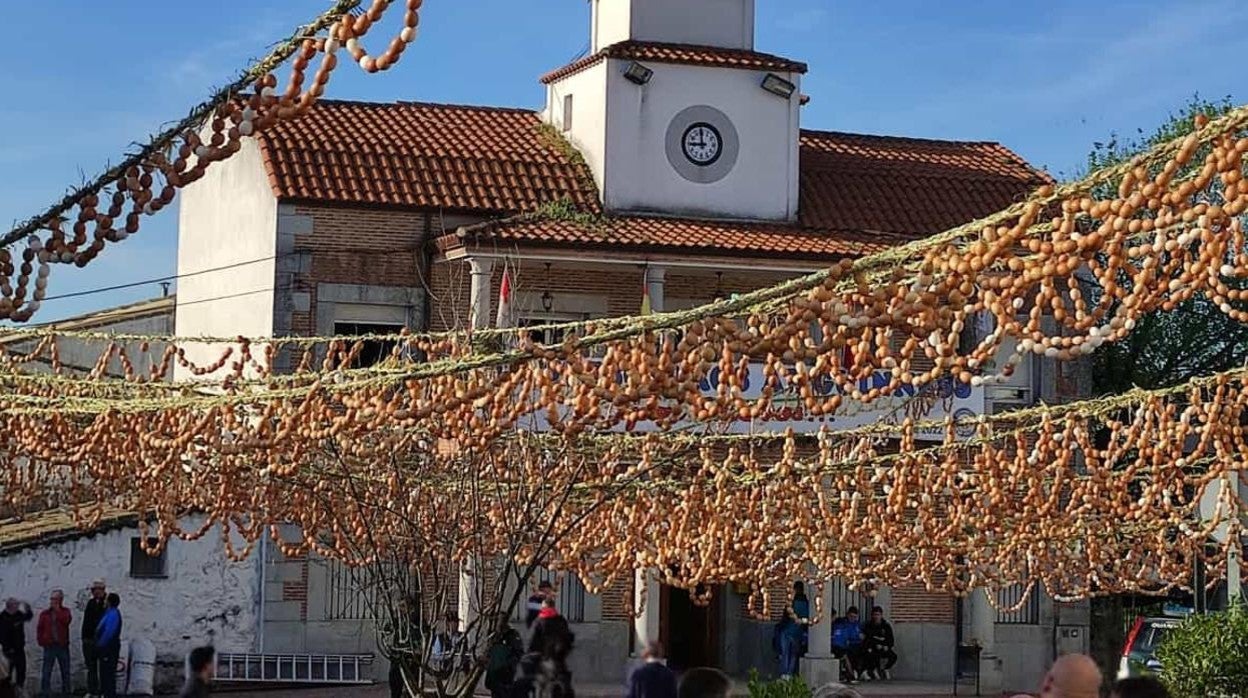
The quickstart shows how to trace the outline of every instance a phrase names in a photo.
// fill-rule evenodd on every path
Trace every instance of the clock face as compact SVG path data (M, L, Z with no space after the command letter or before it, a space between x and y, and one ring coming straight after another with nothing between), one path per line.
M723 145L723 139L718 129L706 122L698 122L689 126L684 133L682 140L682 147L684 155L691 163L700 167L707 167L715 163L721 156Z

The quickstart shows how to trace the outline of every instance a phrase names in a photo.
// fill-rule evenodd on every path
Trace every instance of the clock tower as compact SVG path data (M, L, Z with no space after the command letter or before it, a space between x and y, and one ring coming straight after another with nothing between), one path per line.
M706 218L795 221L798 202L798 144L800 132L800 80L806 69L805 64L754 50L754 0L592 0L591 55L544 76L548 102L543 117L577 147L593 172L605 209L613 213L643 213Z

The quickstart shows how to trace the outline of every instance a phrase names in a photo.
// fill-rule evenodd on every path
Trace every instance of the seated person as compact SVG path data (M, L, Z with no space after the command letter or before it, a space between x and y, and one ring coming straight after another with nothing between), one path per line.
M850 684L858 680L863 665L863 638L859 622L859 615L857 607L849 607L844 618L838 618L832 625L832 653L834 657L841 660L843 679Z
M863 664L861 668L869 678L884 679L891 678L889 672L899 659L894 649L895 644L893 631L890 624L884 618L883 609L876 605L872 610L870 620L862 626L863 642Z

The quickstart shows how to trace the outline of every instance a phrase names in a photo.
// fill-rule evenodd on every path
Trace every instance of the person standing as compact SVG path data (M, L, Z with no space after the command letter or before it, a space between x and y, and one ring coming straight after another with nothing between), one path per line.
M508 614L500 612L496 618L496 635L488 652L485 683L493 698L505 698L510 694L512 685L516 679L516 671L524 652L523 642L519 633L510 625Z
M90 596L84 611L81 629L81 639L83 655L87 673L87 696L101 696L99 672L99 658L95 643L95 633L107 609L106 586L104 579L96 579L91 583Z
M33 613L29 605L14 598L9 598L6 602L4 610L0 612L0 648L9 663L12 685L19 690L24 687L26 677L25 624L33 618Z
M566 694L571 697L571 675L567 665L567 659L573 647L574 636L566 619L558 613L553 596L544 600L542 609L534 625L528 651L540 654L543 658L552 664L557 682L563 684Z
M872 610L870 619L862 628L864 639L864 669L870 677L881 679L890 678L890 671L899 658L894 649L895 641L891 625L885 620L882 607L876 605Z
M70 632L72 617L71 611L63 605L64 595L60 589L54 589L50 595L50 606L41 612L38 619L36 631L38 644L43 650L43 660L41 676L41 691L44 696L51 696L51 681L54 664L59 664L62 694L69 695L71 690L70 675Z
M528 598L526 608L526 628L532 628L534 624L537 620L542 610L544 602L548 599L554 598L554 592L552 584L549 581L543 580L539 584L536 592Z
M115 592L107 595L107 608L95 631L94 642L97 653L102 694L104 698L116 698L117 682L116 677L119 658L122 624L122 617L119 610L120 598Z
M187 679L179 694L179 698L207 698L211 693L211 683L215 675L215 649L210 646L206 646L193 649L188 658L188 674Z
M797 675L800 656L804 654L810 620L810 604L804 590L804 582L798 581L793 583L793 597L791 603L786 607L780 639L781 678L789 678Z
M678 685L675 673L667 667L663 660L663 652L661 644L655 641L650 641L642 654L643 664L632 672L629 679L627 698L678 698Z

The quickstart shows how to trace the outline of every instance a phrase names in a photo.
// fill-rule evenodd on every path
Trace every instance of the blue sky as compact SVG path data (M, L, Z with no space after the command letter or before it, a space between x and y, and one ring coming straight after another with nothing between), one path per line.
M1137 0L980 2L965 0L758 0L757 48L809 62L811 69L802 89L814 99L803 111L804 127L940 138L1001 141L1034 163L1059 174L1078 171L1091 145L1114 131L1149 130L1196 92L1208 98L1247 98L1242 87L1242 34L1248 23L1248 3L1241 0ZM126 147L177 118L281 36L328 5L328 0L236 0L221 7L193 2L48 0L7 7L6 41L0 44L0 95L0 219L6 226L45 208L67 188L115 161ZM425 0L421 37L395 70L371 77L348 65L337 71L328 96L364 100L414 100L539 107L543 96L536 77L578 56L588 45L588 6L581 0ZM177 214L171 210L150 221L138 235L105 251L87 270L56 268L49 287L50 296L137 281L174 273ZM160 287L153 286L44 303L43 321L159 295Z

